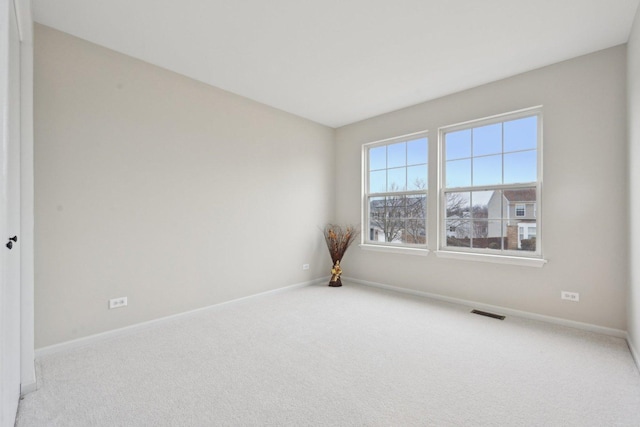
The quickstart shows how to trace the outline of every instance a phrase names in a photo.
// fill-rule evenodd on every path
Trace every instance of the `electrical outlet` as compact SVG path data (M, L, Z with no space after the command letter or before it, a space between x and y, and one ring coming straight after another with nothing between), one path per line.
M561 299L575 302L579 302L579 293L574 292L562 291L561 292Z
M305 270L309 270L310 266L309 264L303 264L302 269Z
M119 298L110 299L109 302L109 309L112 309L119 308L127 306L128 302L127 297L121 297Z

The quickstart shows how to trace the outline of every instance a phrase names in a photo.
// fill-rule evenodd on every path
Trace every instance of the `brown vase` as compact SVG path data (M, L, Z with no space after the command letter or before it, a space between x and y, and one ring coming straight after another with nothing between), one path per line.
M342 283L340 277L342 273L342 270L340 266L340 260L336 260L331 270L332 275L328 286L333 287L341 287Z

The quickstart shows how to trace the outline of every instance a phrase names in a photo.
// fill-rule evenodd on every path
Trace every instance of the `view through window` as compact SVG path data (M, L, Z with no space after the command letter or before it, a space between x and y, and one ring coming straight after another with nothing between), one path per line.
M443 209L441 229L443 234L441 249L489 253L539 253L538 239L540 222L536 214L540 191L538 167L538 155L541 135L539 130L541 117L539 111L530 111L502 117L498 120L477 121L472 124L445 128L441 131L443 184L440 192Z
M363 234L366 243L408 246L426 246L427 240L426 224L427 214L428 139L425 132L371 144L365 146L366 169L365 212L367 228Z

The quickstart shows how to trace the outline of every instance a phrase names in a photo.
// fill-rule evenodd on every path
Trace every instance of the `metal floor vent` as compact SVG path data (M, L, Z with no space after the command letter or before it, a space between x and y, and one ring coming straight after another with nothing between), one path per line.
M482 311L473 309L471 312L471 313L480 315L493 318L500 320L504 320L505 318L505 316L487 312Z

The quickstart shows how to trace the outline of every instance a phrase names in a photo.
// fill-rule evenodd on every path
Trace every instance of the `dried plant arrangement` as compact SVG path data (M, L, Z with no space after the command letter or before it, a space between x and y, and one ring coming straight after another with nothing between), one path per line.
M332 287L338 287L342 286L340 278L342 271L340 263L346 251L359 234L358 227L350 226L344 226L332 224L327 224L324 229L324 236L333 264L331 271L332 275L329 284Z

